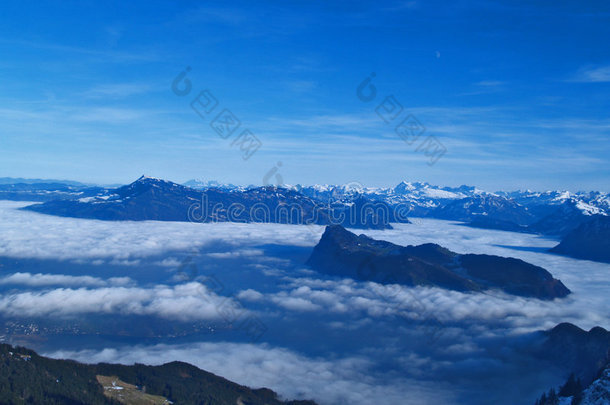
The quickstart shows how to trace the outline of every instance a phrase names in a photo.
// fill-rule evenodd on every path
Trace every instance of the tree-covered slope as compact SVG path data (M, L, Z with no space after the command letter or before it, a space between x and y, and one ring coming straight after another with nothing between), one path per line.
M269 389L250 389L185 363L174 362L159 366L149 366L138 364L131 366L108 364L87 365L67 360L56 360L43 357L28 349L0 344L0 404L119 404L116 401L104 395L104 387L98 382L97 375L116 376L126 383L133 384L149 394L162 396L177 404L234 405L240 403L247 405L316 405L311 401L282 401Z

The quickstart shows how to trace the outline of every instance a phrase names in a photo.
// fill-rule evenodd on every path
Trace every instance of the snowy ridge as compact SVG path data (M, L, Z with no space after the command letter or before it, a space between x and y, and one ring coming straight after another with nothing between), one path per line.
M580 405L597 405L610 404L610 368L608 368L603 372L601 377L593 382L583 393L583 399Z
M610 404L610 366L603 371L601 376L590 384L589 387L582 391L581 401L575 400L573 396L567 397L559 397L558 405L571 405L575 404L580 405L606 405Z
M537 206L558 207L564 204L570 204L587 216L594 215L610 215L610 194L596 191L587 192L581 191L575 193L563 190L552 190L539 192L530 190L488 192L473 186L443 187L432 185L426 182L412 182L402 181L396 186L387 188L371 187L365 187L358 183L349 183L342 185L316 184L312 185L285 185L279 186L296 191L308 197L325 202L332 202L337 201L348 202L357 196L364 196L371 200L384 202L391 205L405 204L412 207L414 215L424 215L424 211L441 207L454 200L465 200L464 203L471 205L480 199L478 197L494 196L507 201L511 201L526 209ZM224 184L214 181L191 180L182 184L195 189L217 188L233 191L245 191L257 186L238 186L231 184ZM465 201L471 197L475 200Z

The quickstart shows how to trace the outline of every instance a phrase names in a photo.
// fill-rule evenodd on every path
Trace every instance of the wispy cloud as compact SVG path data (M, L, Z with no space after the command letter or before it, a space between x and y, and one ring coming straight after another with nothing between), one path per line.
M133 283L133 280L128 277L118 277L105 280L97 277L87 276L75 276L59 274L45 274L39 273L35 274L19 272L0 278L0 285L23 285L33 287L40 287L57 285L62 286L86 286L90 287L113 286L124 286Z
M593 83L610 82L610 64L609 66L588 67L584 67L569 81L588 83Z
M109 97L118 98L147 93L154 89L152 85L144 83L117 83L115 84L104 84L96 86L83 93L84 97L99 98L105 98Z
M176 19L181 23L191 23L189 24L210 22L219 23L230 25L240 25L249 19L252 16L244 10L228 7L200 6L201 7L194 8L179 14L179 19Z
M412 0L408 0L406 1L400 1L391 6L383 8L382 9L382 10L395 12L396 11L409 10L417 8L419 5L418 1Z
M236 306L232 299L218 295L211 291L203 284L196 282L172 286L158 285L152 288L126 287L78 288L60 288L42 291L29 291L0 295L0 311L4 316L15 317L51 317L58 318L79 315L96 314L119 315L151 315L171 320L188 321L222 319L222 313L218 310L223 306Z
M497 80L485 80L475 83L475 85L483 87L497 87L505 84L505 82Z
M7 38L0 39L0 43L14 45L36 49L39 49L62 53L77 54L88 56L101 57L106 62L128 63L131 62L145 62L158 61L161 57L155 52L118 50L108 49L94 49L49 42Z

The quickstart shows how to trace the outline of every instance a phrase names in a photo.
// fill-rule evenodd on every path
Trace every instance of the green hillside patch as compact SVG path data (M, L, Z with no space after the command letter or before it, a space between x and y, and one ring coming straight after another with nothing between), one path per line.
M125 382L114 376L108 376L96 375L97 380L102 386L104 390L104 395L110 398L118 401L124 404L131 405L161 405L172 404L169 400L161 396L151 395L144 392L144 390L136 386Z

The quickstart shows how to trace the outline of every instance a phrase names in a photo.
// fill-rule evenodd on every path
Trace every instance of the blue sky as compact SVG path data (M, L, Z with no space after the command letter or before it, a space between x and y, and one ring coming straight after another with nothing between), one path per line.
M488 190L530 188L610 191L610 3L602 1L413 1L383 2L186 2L4 2L0 7L0 176L59 178L101 183L128 183L144 173L180 182L193 178L256 185L279 163L282 180L290 184L359 182L369 186L390 186L404 180L446 185L471 184ZM242 122L234 134L223 140L209 125L216 115L226 107ZM425 132L410 145L394 132L395 124L410 114L425 127ZM219 103L205 120L194 112L189 103L206 89ZM391 95L402 105L401 116L387 124L376 114L376 107ZM247 128L263 145L245 161L235 139ZM447 151L434 165L419 147L427 138L439 141ZM356 96L356 87L373 72L377 98L365 103ZM180 97L170 89L173 81L188 65L192 91Z

